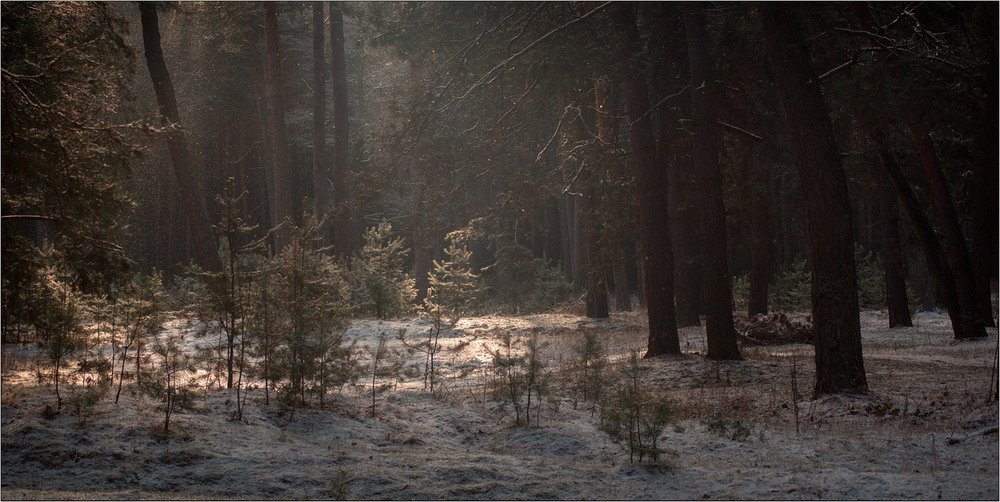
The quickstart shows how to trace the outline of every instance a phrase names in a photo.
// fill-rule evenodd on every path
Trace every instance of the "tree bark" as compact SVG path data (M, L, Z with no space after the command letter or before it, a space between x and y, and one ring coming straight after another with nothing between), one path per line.
M812 268L812 310L815 329L816 395L836 393L866 393L868 389L863 362L850 207L846 179L833 133L832 126L804 39L799 31L800 20L790 12L789 6L765 3L761 8L765 44L788 129L792 134L791 140L807 210Z
M899 209L895 197L888 190L884 190L881 204L883 237L883 243L881 251L883 266L890 328L899 327L909 327L913 325L910 314L905 281L905 271L901 248L898 225L899 215Z
M963 337L976 337L985 336L985 330L974 325L993 326L992 309L989 296L979 294L968 247L961 228L952 196L929 132L921 121L920 110L904 98L901 102L900 112L908 128L929 185L933 202L938 215L945 243L945 252L951 271L962 315L970 318L961 321L968 329L962 329ZM876 31L880 28L867 5L862 1L852 6L861 23L868 29ZM897 85L903 83L903 78L895 67L888 65L886 74Z
M678 327L701 326L700 316L704 311L704 292L702 277L701 227L695 201L697 196L694 167L691 161L690 136L678 126L681 118L689 116L689 103L679 102L679 106L661 106L657 108L656 140L658 145L671 145L657 150L657 162L665 167L669 164L667 206L668 216L671 222L670 234L673 257L673 285L676 322ZM682 80L689 80L683 60L683 51L678 48L684 45L682 20L676 14L674 7L662 3L659 12L659 33L660 43L657 49L660 68L654 76L656 100L663 99L677 91L671 83L675 75Z
M983 325L970 322L971 317L962 315L962 307L949 263L935 233L914 192L899 167L893 155L889 151L880 131L876 130L873 134L880 165L892 183L918 237L929 270L935 281L939 293L948 311L956 339L976 337L969 334L970 330L982 330L982 336L986 336Z
M716 360L741 360L734 327L732 292L728 264L726 218L723 196L722 175L718 160L720 141L716 103L717 97L716 85L712 74L708 35L705 30L703 7L689 4L684 14L685 31L687 38L691 80L691 102L693 122L693 162L697 177L702 233L702 264L706 321L707 357Z
M337 253L344 257L350 256L353 248L352 228L353 216L349 203L350 189L348 178L350 158L350 148L349 109L345 47L343 28L343 13L339 4L330 1L330 37L333 87L334 153L333 171L332 175L334 214L334 247Z
M673 299L673 264L668 221L663 202L668 187L666 166L658 165L656 158L656 145L653 139L649 97L643 66L641 41L632 4L612 4L612 14L620 35L622 54L630 69L625 78L624 93L627 111L631 125L629 133L637 169L637 195L639 210L639 230L641 245L641 262L643 271L649 329L648 349L644 357L652 357L664 354L680 354L680 348ZM666 152L669 147L664 143L661 147Z
M326 111L324 37L325 27L323 2L315 1L311 4L312 12L313 99L313 145L312 156L313 212L314 217L320 220L327 208L326 194L327 180L326 172L327 166L325 130L326 124Z
M200 189L195 178L190 160L190 154L184 133L180 126L180 120L174 88L163 56L158 25L158 19L155 3L140 2L138 5L140 10L145 58L157 99L162 124L167 130L167 145L174 168L188 223L188 233L194 246L196 259L200 267L207 272L217 272L222 270L222 265L215 242Z
M289 242L290 230L287 226L282 224L286 218L293 219L291 177L285 114L281 50L275 1L263 2L267 73L266 90L270 112L268 116L273 170L272 191L271 222L272 228L278 227L273 238L274 251L276 255Z
M769 173L768 164L758 162L751 165L749 169L751 174L750 187L751 193L750 198L751 216L750 242L751 264L749 284L748 316L752 317L758 314L764 315L768 314L768 290L773 268L774 255L772 247L772 217L768 187ZM747 162L753 162L748 156Z

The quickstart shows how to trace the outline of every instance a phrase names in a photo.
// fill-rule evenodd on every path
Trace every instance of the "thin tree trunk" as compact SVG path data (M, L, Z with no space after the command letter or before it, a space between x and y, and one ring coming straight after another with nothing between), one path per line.
M808 214L812 269L812 310L815 329L816 395L835 393L864 393L868 390L862 355L856 273L849 202L846 178L834 138L832 126L804 39L799 32L799 21L787 5L764 4L761 8L765 45L772 67L778 93L788 128L793 134L791 139Z
M693 140L693 162L697 176L699 198L701 202L701 213L704 296L706 317L707 357L716 360L741 360L733 320L732 291L728 266L726 218L723 196L722 175L718 160L718 152L721 141L717 124L716 87L712 74L708 35L705 30L702 6L689 6L684 15L692 82L691 97L694 136Z
M325 132L326 110L324 40L324 13L323 2L316 1L312 3L312 17L313 95L313 149L312 153L313 215L319 220L327 209L326 193L327 182L326 169L327 164Z
M889 190L883 190L881 207L883 226L883 245L881 251L884 273L890 328L897 327L908 327L913 325L910 314L905 281L905 272L898 227L899 213L898 203L892 193L885 193Z
M286 218L294 218L292 207L291 166L289 155L285 115L281 50L275 1L269 1L262 4L264 19L267 71L266 93L268 98L270 112L268 116L271 144L272 161L273 167L271 219L272 228L282 225L274 235L274 252L278 253L289 242L290 230L287 226L282 224Z
M345 42L343 30L343 12L339 4L330 1L330 36L333 92L334 156L332 179L333 191L333 203L335 208L334 227L334 248L339 255L345 257L350 256L353 245L352 238L353 216L349 205L350 191L348 180L350 153L349 107L348 100L347 74L345 52Z
M143 35L143 42L146 62L157 98L162 125L168 129L166 140L180 190L188 223L188 233L194 245L196 258L200 267L206 272L216 272L222 270L222 265L211 229L201 192L194 175L184 133L180 126L180 121L174 89L162 52L156 7L155 3L139 2L139 6Z
M749 278L749 288L748 315L752 317L758 314L768 314L768 291L774 260L772 245L772 216L768 188L769 171L768 164L761 162L755 162L750 167L751 178L750 215L751 224L750 235L751 268Z
M624 93L630 124L630 134L637 170L637 195L639 210L639 230L641 245L641 259L646 295L649 330L648 349L644 357L652 357L664 354L680 354L680 348L673 299L673 264L668 221L662 200L668 189L666 166L658 165L656 160L657 146L654 142L648 90L643 69L644 63L641 59L641 41L632 4L615 4L611 6L613 18L620 34L622 54L630 69L625 78ZM661 149L668 152L668 145L662 144Z

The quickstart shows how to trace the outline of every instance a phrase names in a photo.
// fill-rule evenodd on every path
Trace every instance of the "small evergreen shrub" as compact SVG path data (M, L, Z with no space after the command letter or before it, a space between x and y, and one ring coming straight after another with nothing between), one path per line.
M392 225L384 220L376 226L368 229L364 236L365 243L359 253L351 262L350 278L352 303L359 312L372 315L379 319L383 319L400 315L412 309L416 293L414 279L405 273L404 260L409 251L401 237L393 237Z
M622 382L619 388L611 392L602 400L600 415L600 429L607 434L613 441L629 451L631 463L637 458L641 462L647 457L654 462L658 462L661 455L670 452L658 445L659 439L667 425L673 423L676 419L675 407L672 401L664 397L654 395L640 385L639 380L650 368L641 365L637 352L632 352L628 361L621 369Z
M573 292L572 285L565 281L561 272L556 267L550 267L544 259L534 257L528 248L512 244L497 251L494 263L482 270L488 293L498 303L500 310L505 312L526 313L543 311L565 302Z

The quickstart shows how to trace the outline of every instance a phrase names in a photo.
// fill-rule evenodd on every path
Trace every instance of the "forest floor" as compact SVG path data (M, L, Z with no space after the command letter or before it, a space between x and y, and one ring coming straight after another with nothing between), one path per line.
M169 436L159 432L163 418L158 404L125 391L117 406L107 396L81 417L66 409L57 415L44 411L56 401L52 386L38 383L29 347L4 347L2 407L2 499L910 499L998 500L1000 480L995 392L998 341L995 328L985 340L954 342L947 317L918 315L912 328L888 329L885 312L862 313L862 334L869 395L810 397L815 374L812 345L743 347L744 362L717 362L706 360L703 329L686 327L681 334L683 354L641 361L651 369L642 377L644 387L659 390L674 401L678 420L666 429L660 443L673 452L658 463L631 463L627 452L600 431L594 407L574 394L570 366L586 331L598 333L613 362L646 345L645 315L634 311L597 321L564 313L467 318L441 334L447 350L439 355L437 392L424 391L422 377L411 378L376 396L376 418L372 418L370 382L344 388L321 409L317 402L290 415L277 404L264 405L263 390L251 390L243 421L229 421L234 395L210 385L204 388L194 410L175 413ZM552 391L527 427L516 427L512 409L503 407L484 392L493 350L503 329L521 337L537 332L552 373ZM425 334L431 325L422 319L390 321L356 320L346 334L364 347L373 347L381 330L391 335L404 328L412 338ZM195 323L172 320L170 329L194 333Z

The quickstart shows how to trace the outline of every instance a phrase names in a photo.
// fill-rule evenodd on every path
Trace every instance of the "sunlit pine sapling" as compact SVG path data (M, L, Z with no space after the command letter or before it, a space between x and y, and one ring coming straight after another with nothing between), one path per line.
M273 297L279 341L275 354L275 368L285 383L283 396L293 415L297 404L307 404L306 393L317 394L323 407L326 393L331 387L349 382L357 378L357 362L354 358L354 345L345 346L343 326L349 313L347 285L342 272L331 257L319 247L318 223L312 215L304 213L302 226L296 226L286 221L291 227L289 244L273 260Z
M154 355L150 373L140 386L143 393L161 402L162 410L164 414L163 431L169 433L172 414L179 409L188 409L192 407L197 395L190 383L190 376L196 369L193 360L179 343L180 337L176 332L161 331L151 337L151 348Z
M159 274L155 273L148 275L135 275L125 296L119 300L119 307L117 311L120 317L117 323L120 333L112 335L121 336L121 340L117 345L120 349L118 379L118 385L114 402L118 404L126 375L126 370L130 349L135 348L131 358L135 360L133 377L141 384L144 353L148 338L158 333L163 328L166 299Z
M549 390L549 379L546 370L547 365L542 356L541 351L545 345L539 342L539 334L536 329L527 340L525 353L521 361L523 365L524 385L527 398L525 408L526 425L530 426L531 422L532 402L532 396L535 396L536 416L536 427L539 426L543 396L547 395Z
M68 271L53 248L49 246L42 254L43 266L28 297L31 322L34 326L45 355L53 367L52 375L57 401L57 411L62 409L62 397L60 391L60 383L63 377L62 370L67 358L74 353L86 347L86 335L81 325L81 302L78 292L72 288Z
M610 436L612 441L626 448L630 455L630 462L634 461L637 454L640 462L647 456L654 462L659 461L660 455L669 451L658 446L658 440L666 426L675 420L674 404L667 398L654 395L640 386L640 377L650 369L641 365L638 352L632 352L628 362L621 369L622 382L619 388L608 395L602 400L600 417L600 429Z
M387 391L393 387L392 383L383 381L379 384L379 379L398 378L405 364L405 354L400 350L389 347L387 333L381 330L375 348L367 348L372 359L371 376L372 407L371 417L376 418L376 397L378 393Z
M265 247L265 239L252 239L251 235L258 227L246 224L241 217L242 200L247 194L246 190L238 194L234 178L230 177L226 182L223 192L215 198L219 208L219 223L214 227L220 239L220 253L223 258L223 269L216 273L204 273L202 276L208 285L212 313L225 336L225 347L220 347L226 354L227 389L236 389L236 412L232 418L242 421L245 396L243 390L247 351L247 321L249 306L250 283L256 273L252 265L257 262L252 255L262 252Z
M603 397L606 376L605 372L606 362L604 350L596 331L589 330L584 333L584 338L581 344L577 346L577 370L579 374L579 378L577 386L584 401L593 403L592 413L596 412L597 405ZM574 399L574 407L576 402Z
M410 250L405 247L402 237L394 237L391 224L384 220L376 226L365 231L363 247L351 261L350 274L353 302L363 312L373 313L377 319L383 319L403 312L411 308L416 295L414 279L405 274L405 259Z
M501 344L499 348L491 351L492 359L493 378L490 383L494 396L501 404L501 410L508 403L514 407L517 427L521 425L521 413L522 409L521 398L527 383L522 372L524 357L517 352L518 342L509 331L504 330L500 333L499 340Z
M479 277L472 272L470 262L471 253L467 247L467 235L460 231L450 233L445 237L450 245L444 250L448 258L443 261L434 260L432 269L429 275L429 284L427 296L424 301L423 315L431 320L432 325L425 344L420 344L419 350L426 353L424 380L424 386L433 392L436 378L435 369L435 357L441 349L440 338L443 327L453 328L464 314L477 302L480 291Z

